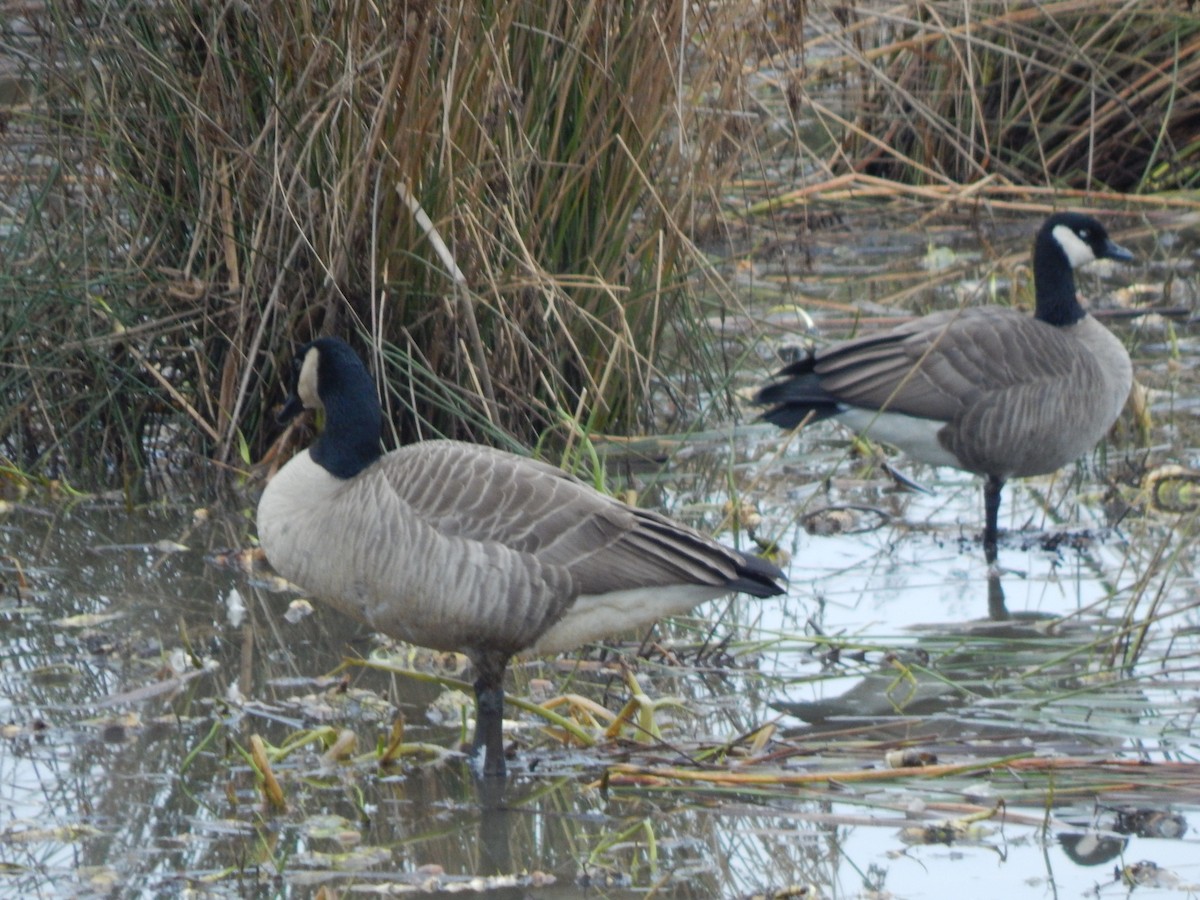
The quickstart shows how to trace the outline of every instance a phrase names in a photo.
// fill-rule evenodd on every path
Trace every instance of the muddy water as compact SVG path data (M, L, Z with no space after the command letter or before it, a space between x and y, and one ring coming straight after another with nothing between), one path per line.
M1149 451L1122 439L1058 476L1010 485L1004 496L1000 577L1009 619L988 619L989 584L977 538L982 505L978 482L958 473L889 460L925 492L900 485L871 458L849 454L845 435L823 425L792 439L745 421L721 440L691 440L661 475L637 479L679 517L716 529L731 482L761 517L754 530L788 553L792 587L780 602L712 603L616 656L592 650L519 668L510 684L517 697L579 696L615 713L641 688L657 738L631 729L592 748L568 748L515 714L513 775L501 791L475 782L456 753L465 715L442 684L340 664L345 658L376 659L442 678L469 678L459 661L389 645L317 606L310 615L262 571L246 571L228 551L250 546L253 485L137 510L106 500L68 501L35 492L13 502L0 522L3 635L0 759L0 893L36 896L313 896L322 885L337 891L488 890L499 896L735 896L807 884L826 897L1097 896L1125 895L1114 869L1141 861L1139 896L1181 896L1200 881L1200 785L1194 515L1153 510L1136 488L1144 470L1166 463L1195 465L1194 335L1183 325L1147 319L1114 326L1135 349L1154 413ZM799 279L764 262L752 273L769 318L799 297L818 298L821 331L837 334L841 303L857 288L835 251L844 233L813 239L814 266ZM1165 227L1138 245L1148 265L1088 283L1101 294L1134 280L1153 286L1173 280L1172 305L1193 302L1196 235ZM271 749L286 808L268 808L248 759L254 735ZM887 777L887 752L909 749L961 770ZM949 257L961 270L939 291L914 294L915 305L941 303L980 273L969 258ZM878 274L926 246L881 236ZM871 282L872 313L896 312L890 300L909 273ZM411 755L392 767L377 764L398 719ZM669 769L764 777L757 784L678 780ZM767 370L778 334L754 346L747 384ZM947 248L978 245L966 234Z

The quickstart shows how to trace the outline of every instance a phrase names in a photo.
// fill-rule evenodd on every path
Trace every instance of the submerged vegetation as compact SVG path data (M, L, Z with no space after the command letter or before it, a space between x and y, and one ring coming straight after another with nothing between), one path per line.
M267 8L178 0L151 5L91 0L73 4L29 4L0 24L3 220L0 229L1 456L20 471L94 483L134 483L151 464L260 458L276 435L268 413L280 396L280 370L296 342L330 329L373 345L400 436L439 433L528 446L571 420L588 429L626 431L646 422L655 393L673 398L659 427L683 427L697 389L720 396L726 376L710 326L740 303L699 248L759 200L835 211L847 196L900 196L901 181L971 202L1050 187L1144 191L1196 185L1197 23L1182 4L828 3L627 4L598 0L510 3L299 3Z
M961 608L982 612L982 592L965 589L956 515L977 508L976 486L962 479L929 495L901 494L904 522L839 539L790 534L800 547L791 594L778 605L738 604L727 622L706 613L662 625L641 648L635 640L514 667L510 711L515 777L491 786L473 779L462 752L470 736L470 669L458 654L432 653L369 636L343 616L306 613L277 583L203 560L245 534L237 508L195 518L188 509L85 501L72 509L24 504L4 518L0 549L24 563L23 605L1 597L7 628L0 682L9 720L0 730L0 794L10 812L0 832L0 878L14 896L177 894L182 884L216 897L425 892L559 886L546 896L646 897L753 896L952 898L977 871L1022 897L1036 878L1063 896L1079 896L1109 878L1111 896L1136 870L1194 886L1200 785L1195 697L1199 606L1188 554L1158 566L1189 540L1177 512L1133 516L1124 540L1079 538L1080 547L1023 555L1015 544L1036 535L1011 533L1005 562L1031 565L1011 586L1043 600L1057 615L1005 623L957 622ZM1021 486L1021 519L1049 509L1079 523L1100 517L1099 500L1072 488L1065 503ZM888 505L877 482L842 477L827 499ZM782 478L769 454L744 465ZM763 518L788 516L782 496ZM804 457L831 462L814 441Z

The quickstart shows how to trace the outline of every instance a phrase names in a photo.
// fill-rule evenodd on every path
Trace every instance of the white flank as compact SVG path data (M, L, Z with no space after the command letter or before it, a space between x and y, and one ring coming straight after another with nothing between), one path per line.
M673 585L632 589L596 595L580 595L559 621L547 631L527 653L531 655L558 653L611 635L624 633L662 617L686 612L701 602L728 594L730 590L716 586L692 585Z
M856 432L873 440L891 445L903 451L915 460L934 465L943 465L961 468L961 463L938 441L938 433L944 426L945 422L909 416L903 414L854 408L849 408L837 414L835 418Z

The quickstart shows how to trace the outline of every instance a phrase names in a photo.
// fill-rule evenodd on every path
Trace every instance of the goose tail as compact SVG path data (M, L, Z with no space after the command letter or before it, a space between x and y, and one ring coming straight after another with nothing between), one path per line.
M782 570L768 560L752 555L744 555L740 564L737 568L737 576L727 584L730 590L761 598L776 596L785 593L785 588L778 583L786 578Z
M837 399L822 388L818 374L814 371L815 361L811 356L793 363L775 374L774 380L761 388L755 396L754 401L758 406L769 407L759 417L759 421L765 421L784 429L795 428L805 421L817 421L834 416L840 411Z

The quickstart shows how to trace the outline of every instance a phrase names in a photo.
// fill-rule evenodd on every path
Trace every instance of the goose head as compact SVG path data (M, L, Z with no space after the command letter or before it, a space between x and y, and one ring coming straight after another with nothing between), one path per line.
M361 360L347 344L333 338L320 338L305 345L294 355L291 366L291 392L277 418L281 424L287 424L307 408L325 413L325 429L310 448L311 458L337 478L351 478L377 460L381 454L382 412L373 381Z
M1052 215L1045 220L1034 241L1033 263L1036 297L1036 317L1053 325L1070 325L1087 315L1078 298L1073 270L1101 258L1127 262L1136 259L1132 252L1112 241L1103 225L1093 217L1081 213L1065 212Z

